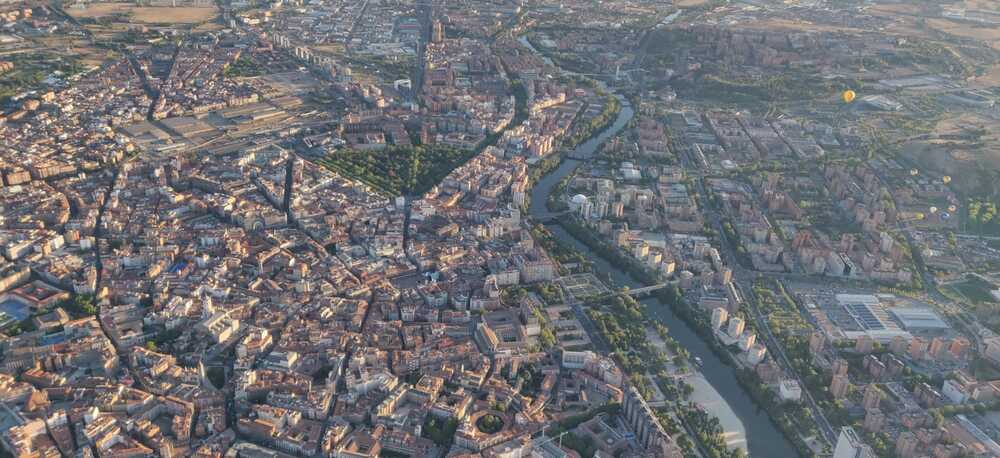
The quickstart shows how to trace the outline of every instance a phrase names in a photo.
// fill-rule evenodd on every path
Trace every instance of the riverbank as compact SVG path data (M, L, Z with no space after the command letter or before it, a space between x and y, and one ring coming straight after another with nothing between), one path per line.
M672 336L694 357L702 358L702 366L700 370L708 384L717 392L746 430L747 450L751 456L796 456L796 451L766 414L760 409L749 394L736 380L737 372L722 358L728 358L725 350L717 352L710 346L711 336L700 336L701 327L688 324L694 315L682 320L683 309L678 307L677 313L658 298L654 297L641 301L647 305L646 312L656 321L668 327ZM560 225L553 225L548 227L554 238L566 246L582 253L591 265L594 272L602 279L607 278L617 285L636 288L650 284L641 282L650 278L634 277L594 252ZM529 215L539 221L550 219L551 213L547 207L548 198L563 180L571 174L583 162L575 160L562 160L555 169L539 178L532 188L529 209ZM613 124L569 153L575 158L586 160L592 157L603 143L624 129L634 114L631 104L618 95L622 108Z
M799 456L813 456L814 452L796 430L794 421L782 407L775 402L773 392L763 386L762 380L751 370L743 368L737 363L728 349L720 344L713 334L709 316L693 307L684 299L676 288L666 288L655 292L657 302L668 307L695 332L718 359L735 371L735 379L744 392L749 395L755 407L766 412L770 424L779 430L784 438L795 450ZM661 282L662 278L626 254L600 239L594 231L582 225L574 218L561 218L556 221L557 225L605 261L623 269L643 287ZM703 376L691 383L695 389L691 401L699 403L710 413L719 418L725 432L727 445L741 447L748 446L744 427L728 404L719 404L722 395Z
M585 129L586 135L584 136L566 139L560 152L546 157L538 161L529 172L532 185L546 175L554 171L566 161L570 160L568 151L575 149L582 143L599 136L612 127L623 107L616 96L600 91L608 99L602 112L591 121L592 125Z

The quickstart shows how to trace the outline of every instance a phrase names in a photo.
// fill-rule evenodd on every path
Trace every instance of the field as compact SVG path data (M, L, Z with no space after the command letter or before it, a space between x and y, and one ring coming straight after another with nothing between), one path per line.
M687 8L700 6L706 4L710 0L677 0L672 4L679 8Z
M76 56L79 60L80 65L89 68L100 66L108 57L108 51L87 46L87 43L81 42L73 42L74 45L80 44L80 46L76 46L69 48L71 54Z
M963 178L952 182L952 186L961 192L975 195L980 193L990 185L979 172L983 170L995 170L1000 164L1000 123L989 118L973 113L948 113L933 128L931 133L941 137L935 140L917 140L900 145L903 155L916 163L920 167ZM958 139L972 135L972 139Z
M753 287L753 293L757 300L757 304L762 314L766 316L770 327L775 333L786 336L806 334L811 328L801 316L793 299L787 294L782 286L772 281L758 280Z
M991 88L1000 86L1000 64L996 64L989 66L983 75L975 77L970 81L970 86L974 88Z
M811 22L806 20L779 18L763 18L765 19L741 22L738 26L748 29L787 30L836 33L858 33L863 31L859 29L842 25L835 25Z
M38 87L45 78L57 71L63 72L67 76L79 73L87 69L76 59L71 57L58 55L47 52L31 52L25 53L4 54L3 59L14 63L14 69L0 76L0 99L5 99L18 93Z
M157 23L180 24L194 24L209 21L215 18L219 10L215 7L158 7L138 6L127 3L99 3L90 5L83 9L68 8L67 13L78 19L87 18L94 19L118 15L127 15L132 22L151 24Z
M950 288L973 303L978 304L990 302L996 302L989 291L995 287L984 281L978 278L969 276L967 280L949 285Z
M926 20L927 25L936 30L952 35L964 38L986 41L995 49L1000 50L1000 28L996 28L987 26L974 26L967 22L962 22L946 19L931 18Z
M996 4L996 0L964 0L956 3L956 6L966 9L971 9L997 12L1000 8L1000 5Z
M345 46L341 43L329 43L331 44L326 44L314 46L312 48L314 51L324 53L334 54L338 56L342 56L346 54L346 50Z

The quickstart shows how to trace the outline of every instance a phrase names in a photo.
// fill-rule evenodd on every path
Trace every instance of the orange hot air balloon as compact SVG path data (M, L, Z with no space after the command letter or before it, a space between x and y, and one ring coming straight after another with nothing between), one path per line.
M953 213L957 211L958 207L955 205L950 205L948 208L949 212Z
M848 89L849 90L845 90L842 94L842 99L845 103L849 103L853 101L856 97L856 93L852 90Z

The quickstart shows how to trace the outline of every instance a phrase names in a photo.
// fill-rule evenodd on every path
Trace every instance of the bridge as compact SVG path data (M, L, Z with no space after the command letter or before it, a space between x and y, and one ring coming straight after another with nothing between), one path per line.
M555 224L562 217L570 213L569 211L564 211L560 212L552 212L532 218L537 222L544 225Z
M670 286L674 283L666 282L645 287L627 290L627 294L633 297L638 297Z

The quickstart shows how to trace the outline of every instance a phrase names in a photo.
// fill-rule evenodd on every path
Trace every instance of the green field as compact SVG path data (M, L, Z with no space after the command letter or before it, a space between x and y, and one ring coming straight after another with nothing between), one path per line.
M0 100L28 90L36 89L46 77L57 71L61 71L65 77L81 72L85 69L73 59L42 52L10 55L0 59L12 62L14 66L13 70L0 75Z
M976 304L996 302L990 292L997 287L977 277L970 276L965 280L961 282L952 284L947 287L968 299L972 303Z
M359 180L390 196L405 195L422 195L439 182L454 169L469 160L475 152L446 146L432 145L428 146L402 147L391 146L376 150L362 150L346 149L337 151L316 162L346 176Z

